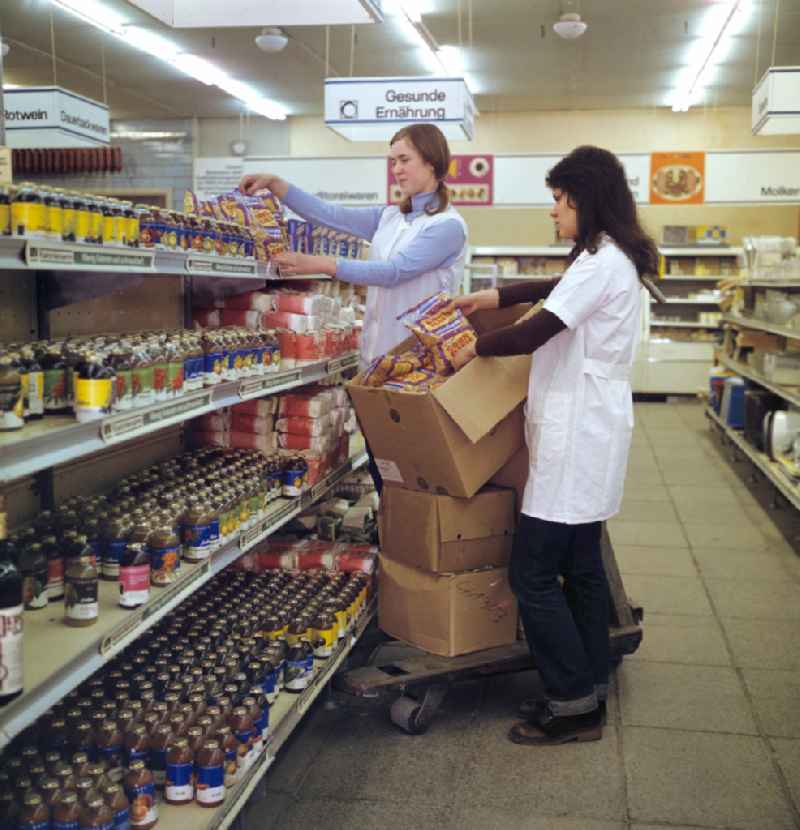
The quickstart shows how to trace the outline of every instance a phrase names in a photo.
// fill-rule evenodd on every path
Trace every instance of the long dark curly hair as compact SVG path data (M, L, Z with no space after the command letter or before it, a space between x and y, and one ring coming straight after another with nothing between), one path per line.
M570 204L577 209L577 242L568 256L571 263L583 250L596 254L602 232L607 233L635 265L639 277L658 274L658 251L655 243L642 227L638 218L635 201L628 185L623 165L613 153L595 146L580 146L556 164L548 173L546 183L548 187L566 192Z

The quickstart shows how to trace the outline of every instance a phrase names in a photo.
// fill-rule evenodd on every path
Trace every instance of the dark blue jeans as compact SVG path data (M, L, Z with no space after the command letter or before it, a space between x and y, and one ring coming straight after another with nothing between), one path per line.
M594 710L607 693L609 662L609 590L601 555L601 522L570 526L521 515L513 546L509 574L511 586L518 600L520 614L531 653L541 676L551 711L557 716L577 715ZM563 577L563 589L558 577Z

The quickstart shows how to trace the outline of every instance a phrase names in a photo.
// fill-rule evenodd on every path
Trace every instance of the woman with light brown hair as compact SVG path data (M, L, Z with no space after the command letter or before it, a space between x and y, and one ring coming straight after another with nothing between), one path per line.
M284 275L326 274L348 282L369 286L361 345L362 368L407 338L408 330L396 319L400 313L438 291L456 295L462 283L467 239L466 223L449 203L449 191L445 183L451 158L446 138L434 124L413 124L398 131L390 141L389 157L393 175L404 199L399 206L345 207L330 204L271 174L246 175L239 188L248 195L267 188L301 218L371 241L369 259L364 261L288 252L275 258Z

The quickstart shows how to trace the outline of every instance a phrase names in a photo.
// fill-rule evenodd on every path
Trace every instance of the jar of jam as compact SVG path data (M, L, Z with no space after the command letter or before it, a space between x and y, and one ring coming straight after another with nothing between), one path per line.
M42 795L37 792L31 791L26 794L23 801L23 806L18 818L18 822L17 826L18 830L49 830L50 811L44 802Z
M53 809L51 815L51 830L79 830L79 817L81 809L76 792L67 790L61 792Z
M101 791L104 802L111 811L114 830L130 830L130 805L123 788L121 784L112 784L108 783Z
M130 803L131 827L143 830L148 830L156 824L158 819L158 812L153 775L147 768L143 760L136 760L131 765L129 770L124 779L125 791Z
M95 789L92 779L88 777L77 778L75 786L75 791L77 792L80 804L83 805L96 798L100 797L100 793Z
M254 726L248 709L242 705L234 708L229 719L229 724L238 745L238 752L239 770L241 774L250 768L253 758Z
M181 549L180 541L172 524L162 517L148 538L148 550L150 555L151 581L153 585L161 586L168 585L176 581Z
M218 728L214 737L218 742L222 751L224 759L224 782L227 789L235 785L238 779L239 758L238 751L239 743L234 735L230 726L226 724Z
M105 802L100 794L95 794L85 802L83 807L80 811L78 825L80 830L113 830L113 816L111 810Z
M313 635L314 657L319 660L325 660L331 656L337 640L337 626L335 614L330 611L323 608L317 614L314 620L313 627Z
M126 732L124 742L126 763L129 768L133 760L142 759L149 762L150 743L146 727L142 724L135 724Z
M53 777L45 777L39 781L37 788L42 796L44 802L51 814L60 793L60 785L58 780Z
M53 774L59 784L59 791L62 792L74 789L77 779L77 774L70 765L62 764Z
M119 605L125 608L136 608L147 602L150 594L151 574L151 558L147 546L144 542L137 542L131 541L121 556L119 564Z
M108 777L112 783L118 783L122 780L124 772L124 743L123 736L115 720L105 719L97 731L95 738L98 754L98 759L106 763Z
M87 777L87 771L90 765L90 754L83 750L79 750L74 753L71 759L71 763L72 771L76 779ZM84 732L88 727L88 743L93 749L93 739L91 736L91 725L87 722L83 722L82 727ZM65 787L69 789L73 787Z
M190 803L194 797L194 784L193 780L194 766L194 755L188 738L182 737L175 740L168 750L166 761L165 801L170 804L178 805Z
M226 770L225 755L218 740L212 739L206 739L195 757L196 796L197 803L204 807L216 807L224 801L225 795L225 774Z
M83 555L76 559L71 559L65 573L65 594L64 621L66 625L74 627L86 627L96 623L99 615L98 576L98 571L89 555Z
M162 722L155 726L149 737L149 766L153 774L155 785L159 788L163 788L166 780L167 750L174 741L174 737L169 723Z

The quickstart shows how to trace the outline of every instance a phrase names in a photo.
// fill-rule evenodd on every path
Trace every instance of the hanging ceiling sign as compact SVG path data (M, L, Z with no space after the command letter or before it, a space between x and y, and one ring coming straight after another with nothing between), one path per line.
M170 26L181 28L207 28L218 27L331 25L364 24L382 22L382 0L293 0L289 2L265 2L261 0L227 0L223 3L213 0L129 0L136 6Z
M485 155L453 155L448 173L445 180L451 192L451 204L463 206L490 206L493 202L494 180L494 156ZM403 195L395 181L391 168L391 163L387 158L388 200L390 204L399 204L403 199Z
M770 67L753 90L751 123L753 135L800 134L800 66L793 67Z
M662 152L651 154L650 185L650 203L676 205L704 203L705 181L705 152Z
M417 123L432 123L439 127L448 139L471 140L474 136L475 104L463 78L406 77L402 78L330 78L325 80L325 123L333 130L350 141L388 141L401 128Z
M4 119L7 146L15 149L42 148L95 147L109 145L109 115L107 107L95 101L57 87L36 87L5 90L3 96L5 108Z

